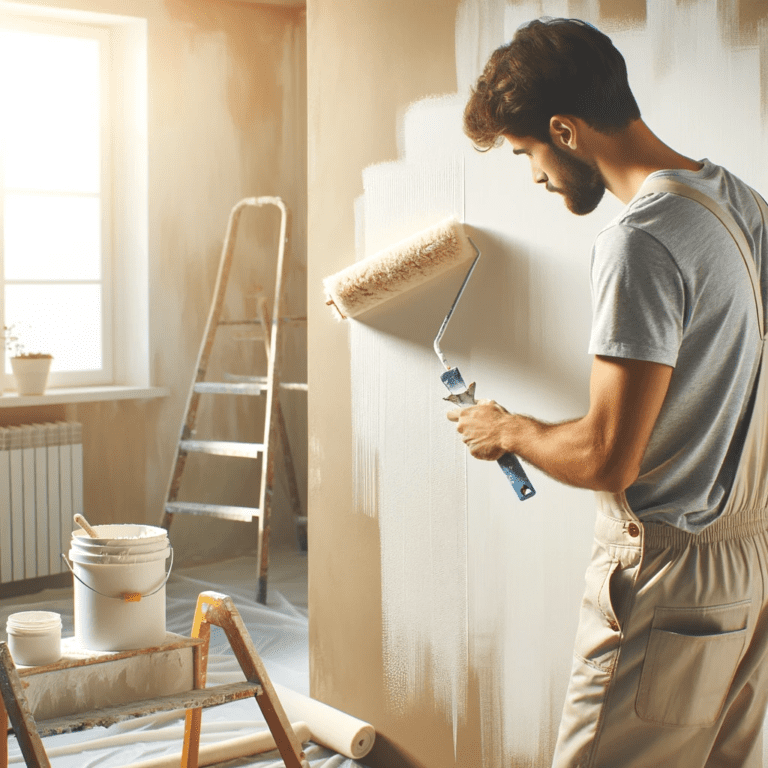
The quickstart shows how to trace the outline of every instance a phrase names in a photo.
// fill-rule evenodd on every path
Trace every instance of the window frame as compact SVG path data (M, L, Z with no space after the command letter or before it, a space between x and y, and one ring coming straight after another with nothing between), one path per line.
M111 166L113 116L111 110L110 89L111 35L108 27L54 19L12 16L0 18L0 29L18 32L88 40L94 40L98 43L100 144L99 149L99 185L95 193L83 193L70 189L28 189L18 190L6 188L3 170L3 157L0 155L0 233L4 225L4 202L7 194L66 196L83 196L98 199L100 208L100 243L101 247L100 281L72 281L47 279L43 276L38 280L6 280L4 270L4 242L0 239L0 281L2 288L0 295L0 317L5 321L5 290L8 285L31 284L56 285L97 283L100 287L101 321L100 333L102 365L100 369L79 371L51 371L48 386L55 387L111 384L113 377L112 338L112 189ZM6 355L4 355L4 387L13 388L14 383Z
M150 389L149 299L149 173L147 21L145 17L26 5L0 0L0 26L100 40L102 86L101 135L102 139L100 196L102 207L102 369L98 371L52 372L48 388L75 388L84 393L90 386L98 393L106 386ZM7 390L16 387L4 354L0 382ZM4 313L5 280L0 270L0 318ZM0 202L6 191L1 177ZM2 235L2 221L0 216L0 239Z

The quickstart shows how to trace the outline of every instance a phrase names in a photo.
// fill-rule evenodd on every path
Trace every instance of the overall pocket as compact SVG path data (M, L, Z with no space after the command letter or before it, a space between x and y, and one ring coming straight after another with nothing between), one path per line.
M750 600L725 605L689 608L656 607L636 700L636 712L641 719L669 726L710 726L717 721L734 677L746 643Z

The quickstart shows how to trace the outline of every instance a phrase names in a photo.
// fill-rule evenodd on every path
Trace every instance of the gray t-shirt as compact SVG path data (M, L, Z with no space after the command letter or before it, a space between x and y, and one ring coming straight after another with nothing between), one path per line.
M674 367L669 389L642 462L639 479L625 491L629 505L641 520L664 522L691 532L699 532L718 517L731 487L751 411L753 386L757 373L760 335L750 279L737 247L724 225L697 201L665 193L637 196L596 238L592 259L593 324L589 348L591 354L658 362ZM660 171L651 176L676 179L705 193L731 213L746 236L759 272L764 307L768 296L768 269L762 269L768 252L768 236L759 209L746 185L726 170L705 160L701 171Z

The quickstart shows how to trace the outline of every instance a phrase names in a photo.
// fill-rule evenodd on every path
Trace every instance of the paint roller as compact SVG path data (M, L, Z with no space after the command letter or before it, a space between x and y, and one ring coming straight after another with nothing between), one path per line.
M454 218L448 218L431 227L370 256L323 280L328 305L333 307L340 319L356 317L391 299L425 283L461 264L472 262L456 297L434 341L434 349L445 369L440 379L451 394L445 399L462 407L475 405L475 383L466 386L459 370L450 366L440 348L442 337L481 254L478 248L465 232L462 224ZM509 452L497 460L520 499L525 500L535 495L535 491L517 457Z

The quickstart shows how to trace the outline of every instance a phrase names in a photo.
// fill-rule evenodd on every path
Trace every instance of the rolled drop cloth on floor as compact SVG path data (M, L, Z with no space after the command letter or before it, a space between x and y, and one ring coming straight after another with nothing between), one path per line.
M321 702L293 691L274 682L274 688L290 721L306 721L311 732L313 741L351 759L359 759L367 755L372 748L375 738L375 730L372 725Z

